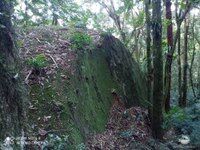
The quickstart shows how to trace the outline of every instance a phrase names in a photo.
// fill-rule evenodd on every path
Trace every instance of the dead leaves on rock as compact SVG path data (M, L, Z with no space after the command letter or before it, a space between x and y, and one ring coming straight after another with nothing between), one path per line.
M45 81L41 79L44 75L40 76L40 75L36 76L32 74L32 68L26 65L25 59L26 60L32 58L40 54L44 54L47 59L48 63L48 66L43 68L45 71L45 78L47 78L50 76L54 76L56 73L58 68L65 71L72 75L75 73L75 68L73 64L77 57L77 54L70 47L71 44L67 36L69 34L67 30L59 30L53 29L49 27L41 27L43 28L31 29L23 35L17 39L23 41L23 44L21 44L20 51L20 56L24 62L23 71L26 77L25 82L27 84L33 81L34 81L41 84Z

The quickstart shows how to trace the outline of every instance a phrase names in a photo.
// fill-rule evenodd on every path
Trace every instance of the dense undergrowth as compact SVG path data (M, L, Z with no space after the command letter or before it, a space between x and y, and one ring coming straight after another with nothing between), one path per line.
M197 146L195 147L200 147L200 125L200 105L197 103L195 98L195 102L191 103L188 107L184 108L177 107L173 107L169 112L165 114L163 128L166 130L168 130L172 128L175 130L177 136L186 135L190 138L190 144Z

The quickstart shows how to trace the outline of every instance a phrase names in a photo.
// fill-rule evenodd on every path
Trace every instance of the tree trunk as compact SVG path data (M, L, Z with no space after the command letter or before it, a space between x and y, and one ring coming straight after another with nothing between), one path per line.
M55 4L52 4L53 13L52 16L53 17L52 24L53 25L57 26L58 24L58 20L57 7L56 8Z
M58 26L56 25L58 25L58 15L55 13L53 13L53 18L52 25Z
M153 8L152 26L153 28L153 47L154 53L153 51L154 57L153 64L154 68L154 72L153 91L153 112L152 127L153 137L157 139L162 139L163 137L163 131L162 127L163 119L162 107L163 101L163 65L162 46L162 31L161 12L161 0L154 0L153 2L152 0Z
M170 23L167 28L167 39L168 49L168 53L166 57L165 71L164 86L165 88L164 103L165 108L164 108L167 113L170 109L170 99L171 83L171 69L173 58L172 47L173 49L173 32L172 19L171 4L171 0L166 0L166 19L170 21Z
M180 38L180 33L179 31L178 38L178 45L177 50L178 48L178 58L177 62L178 66L178 87L179 99L178 97L179 104L180 106L181 98L181 94L182 80L182 73L181 69L182 71L181 66L181 51L180 46L181 40L180 42L181 38L180 40L181 36ZM179 29L180 31L180 26Z
M187 75L188 65L187 61L188 59L187 53L188 49L188 31L189 27L187 19L185 19L185 25L184 29L185 28L184 43L184 54L183 58L184 56L183 63L183 78L182 91L182 95L180 105L182 107L186 107L187 95L187 77L188 79Z
M196 98L196 93L195 92L193 78L193 73L192 75L193 71L193 67L195 55L195 49L196 51L195 42L195 37L194 33L195 35L194 26L194 22L195 22L193 18L192 32L192 34L193 38L192 36L193 40L192 38L193 44L192 42L193 46L193 49L191 61L189 72L190 74L190 82L194 97Z
M165 69L165 77L164 82L165 92L163 106L165 106L165 110L168 111L169 111L170 107L170 99L171 81L171 70L173 59L173 55L175 51L176 47L176 44L179 39L178 51L179 49L180 51L180 28L183 21L185 17L189 11L191 7L191 3L186 2L186 8L184 12L182 12L182 10L180 10L178 15L178 0L176 0L175 5L176 5L175 9L176 15L177 31L175 35L174 42L173 41L173 33L172 22L168 27L167 31L168 47L168 52L166 60ZM170 22L172 17L171 10L171 0L166 0L166 18L170 20ZM180 92L181 94L181 89Z
M198 67L199 65L198 70L197 83L197 92L198 90L197 98L200 98L200 68L199 70L200 66L200 62L197 64L199 64ZM200 57L200 54L199 55Z
M28 18L29 20L28 13L28 1L26 0L24 1L25 7L25 18L24 16L25 20L25 25L27 28L28 24Z
M137 31L134 37L134 50L132 51L135 51L135 58L138 63L140 62L140 52L138 44L139 44L140 32L140 30L138 30L138 33Z
M146 47L147 63L147 95L148 101L150 106L148 108L150 120L152 117L152 106L151 108L152 101L151 96L152 98L152 74L151 57L151 34L150 36L151 32L151 25L150 14L149 10L150 2L149 0L145 0L145 6L146 22Z
M10 2L10 1L5 0L1 0L0 3L0 116L1 114L0 121L0 141L4 139L8 136L15 136L20 135L22 127L22 123L23 115L22 106L23 106L19 83L18 74L16 69L16 59L14 50L13 33L11 21L11 14L12 6Z
M181 39L180 35L181 25L185 18L188 12L190 11L191 7L191 3L188 2L188 0L186 0L186 4L185 8L186 6L184 13L180 7L178 11L178 8L179 4L178 0L176 0L175 3L175 9L177 29L176 35L174 41L173 50L175 50L177 40L178 42L178 48L177 46L178 52L178 88L179 96L178 100L179 102L179 106L180 106L182 95L182 80L181 82L182 78L181 65L181 55L180 44Z

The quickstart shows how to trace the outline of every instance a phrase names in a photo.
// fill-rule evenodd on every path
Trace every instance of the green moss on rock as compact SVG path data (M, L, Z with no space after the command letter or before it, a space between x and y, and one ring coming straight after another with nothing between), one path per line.
M128 105L139 105L146 100L146 89L142 75L137 64L135 63L127 49L123 46L121 42L113 37L104 35L101 39L102 39L100 46L96 46L92 49L87 47L83 49L85 50L75 49L77 57L73 64L75 71L73 74L62 68L58 69L54 75L54 76L45 81L44 85L34 84L30 86L30 91L31 103L37 109L30 110L28 114L30 122L30 124L36 124L38 128L43 128L46 130L57 130L56 134L62 134L69 135L69 140L72 145L77 145L83 142L90 134L103 131L107 122L109 112L113 99L111 92L114 88L117 92ZM46 116L51 116L51 117L46 124L41 120ZM68 76L66 78L62 79L62 75Z

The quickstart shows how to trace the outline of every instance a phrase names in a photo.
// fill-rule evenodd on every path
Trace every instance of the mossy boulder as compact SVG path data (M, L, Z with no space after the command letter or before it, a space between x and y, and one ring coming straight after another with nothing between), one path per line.
M111 35L97 33L91 30L85 31L78 30L58 29L48 27L42 28L30 29L23 34L19 41L21 43L20 53L26 67L23 69L29 89L30 100L29 109L27 115L31 129L29 134L35 133L40 133L40 130L59 135L67 135L68 139L69 145L77 145L84 141L87 137L87 136L96 132L100 132L104 130L108 117L109 112L113 99L111 92L114 90L120 95L125 104L129 107L133 105L145 105L146 101L146 87L144 79L138 65L133 59L130 53L123 45L120 41ZM45 55L48 62L48 65L40 69L42 73L36 75L30 72L35 69L29 66L25 61L35 57L41 53ZM78 33L81 35L74 42L74 35ZM83 42L77 46L77 41Z

